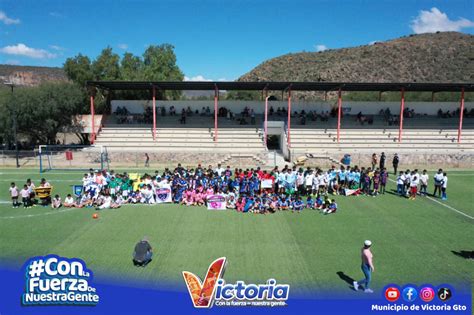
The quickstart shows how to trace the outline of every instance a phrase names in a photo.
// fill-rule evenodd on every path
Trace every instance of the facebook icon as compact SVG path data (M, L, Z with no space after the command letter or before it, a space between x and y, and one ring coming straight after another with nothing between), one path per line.
M412 302L417 299L418 294L417 290L413 287L409 286L403 289L402 295L404 300L408 302Z

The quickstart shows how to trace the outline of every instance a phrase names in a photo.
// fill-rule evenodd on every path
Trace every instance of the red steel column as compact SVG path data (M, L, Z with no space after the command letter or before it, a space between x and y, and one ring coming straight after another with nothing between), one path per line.
M267 148L267 144L268 126L268 102L269 96L266 96L265 99L265 105L264 122L264 142L265 148Z
M153 85L153 97L152 101L153 111L153 140L156 140L156 89Z
M464 102L464 86L461 91L461 95L460 112L459 120L458 137L458 143L462 142L461 141L461 137L463 120Z
M337 129L337 142L339 142L340 138L340 131L341 121L342 103L342 96L341 89L339 89L338 92L338 112Z
M94 95L91 95L90 98L90 103L91 121L92 119L91 125L92 129L91 138L91 143L92 145L95 141L96 136L95 127L95 116L94 99Z
M404 94L404 88L402 88L401 91L401 95L400 112L399 128L399 132L398 141L401 142L402 140L403 120L404 106L405 101Z
M214 106L214 118L215 122L214 127L214 141L218 142L217 141L218 137L218 89L216 85L215 89Z
M291 148L290 132L291 128L291 88L289 88L288 91L288 109L287 134L287 140L288 148Z

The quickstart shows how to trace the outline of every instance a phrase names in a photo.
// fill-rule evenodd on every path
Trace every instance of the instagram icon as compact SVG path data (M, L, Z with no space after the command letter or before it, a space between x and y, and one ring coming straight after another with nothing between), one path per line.
M434 288L428 287L423 287L420 291L419 295L421 299L425 302L430 302L434 299L435 293L433 289Z

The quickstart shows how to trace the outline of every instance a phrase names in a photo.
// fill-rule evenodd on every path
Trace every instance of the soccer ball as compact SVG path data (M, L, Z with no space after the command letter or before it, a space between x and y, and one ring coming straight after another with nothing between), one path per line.
M94 213L92 216L93 219L98 219L99 217L97 213Z

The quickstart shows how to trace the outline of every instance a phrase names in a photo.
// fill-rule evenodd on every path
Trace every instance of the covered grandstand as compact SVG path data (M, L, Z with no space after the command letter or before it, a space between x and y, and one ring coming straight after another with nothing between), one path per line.
M152 158L169 160L173 153L180 152L186 162L186 155L198 152L202 155L208 155L210 162L225 162L239 158L243 164L269 165L269 149L277 148L288 162L303 155L337 161L344 154L358 155L361 160L374 151L397 152L418 163L435 159L447 159L446 155L458 154L458 166L472 163L474 136L473 104L463 102L465 92L474 92L474 83L369 83L305 82L150 82L89 81L90 91L101 89L109 91L126 90L137 90L150 91L151 99L147 101L130 101L112 100L111 114L102 121L100 126L92 126L92 137L96 145L106 146L110 152L121 151L125 148L153 154ZM409 104L412 109L421 109L412 115L406 112L405 92L459 92L459 103L427 102ZM400 92L400 102L343 102L343 92L354 92L358 91ZM177 101L157 100L156 91L202 90L214 92L214 101ZM219 92L225 90L262 91L262 101L219 101ZM315 91L338 94L336 101L306 102L292 101L292 91ZM268 94L277 92L286 97L285 101L272 101ZM179 121L181 110L186 112L186 124ZM91 95L91 114L94 115L94 91ZM126 115L114 115L118 109L125 109ZM364 111L364 122L359 116Z

